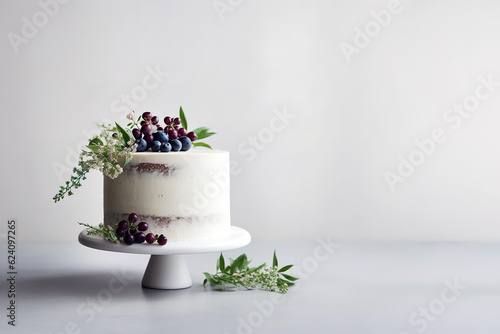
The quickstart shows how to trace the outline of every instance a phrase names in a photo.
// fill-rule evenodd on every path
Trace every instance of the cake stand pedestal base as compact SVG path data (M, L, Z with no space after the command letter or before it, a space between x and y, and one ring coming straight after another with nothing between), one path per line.
M142 286L147 288L160 289L182 289L191 287L192 281L183 255L151 255L144 275L142 281Z
M143 277L142 284L143 287L155 289L181 289L188 288L193 284L184 257L187 254L196 254L229 250L245 246L251 242L251 236L247 231L238 227L232 226L228 235L222 238L198 241L180 242L168 242L163 246L156 244L141 244L125 245L124 243L116 244L105 240L99 236L88 236L86 230L81 231L78 238L81 244L91 248L107 251L137 254L149 254L151 256Z

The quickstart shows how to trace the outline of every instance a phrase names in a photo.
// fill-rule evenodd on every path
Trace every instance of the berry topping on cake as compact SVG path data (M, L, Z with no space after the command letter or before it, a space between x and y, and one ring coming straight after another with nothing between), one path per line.
M136 138L137 152L151 151L156 152L170 152L187 151L194 146L201 146L211 148L208 144L201 142L197 142L197 140L206 138L212 136L216 132L210 132L208 128L204 127L200 127L192 131L188 131L188 124L184 113L181 106L179 112L179 117L167 116L163 118L165 126L159 125L160 118L148 111L143 113L136 121L128 124L132 131L133 138ZM148 147L144 148L144 144L139 142L138 139L144 139ZM177 139L179 142L172 142ZM157 140L160 144L154 143ZM170 147L167 145L164 143L169 143Z

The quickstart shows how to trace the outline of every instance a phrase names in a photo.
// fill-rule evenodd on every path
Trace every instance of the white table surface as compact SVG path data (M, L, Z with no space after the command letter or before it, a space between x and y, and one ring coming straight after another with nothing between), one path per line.
M75 242L67 244L18 244L17 270L16 327L7 326L7 281L6 252L2 261L3 278L0 284L2 307L0 333L146 333L147 329L159 333L383 333L387 334L418 333L500 333L500 244L486 243L339 243L337 248L324 249L319 242L293 243L253 242L242 249L224 252L226 256L235 257L244 251L257 264L265 262L271 263L273 250L277 249L280 265L295 263L299 268L294 273L302 278L301 283L285 295L260 290L223 292L202 286L203 271L214 272L218 253L185 256L194 284L190 289L166 291L141 288L141 279L148 261L148 255L123 254L90 249ZM457 283L455 292L446 287Z

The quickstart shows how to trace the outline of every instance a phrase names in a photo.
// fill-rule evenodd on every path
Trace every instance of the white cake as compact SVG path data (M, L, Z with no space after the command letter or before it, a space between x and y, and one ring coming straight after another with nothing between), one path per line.
M138 222L145 221L149 226L148 232L165 235L169 241L190 241L224 237L228 235L230 230L230 195L229 152L218 150L210 150L203 148L194 148L185 152L143 152L133 153L133 159L124 167L124 171L115 180L104 176L104 224L115 226L120 221L127 218L130 213L134 212L138 214L139 218Z

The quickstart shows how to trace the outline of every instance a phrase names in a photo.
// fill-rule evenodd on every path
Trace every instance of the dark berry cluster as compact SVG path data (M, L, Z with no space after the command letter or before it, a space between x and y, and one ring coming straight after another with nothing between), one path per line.
M128 220L122 220L118 225L115 232L116 235L119 239L124 241L127 245L131 245L135 243L142 243L146 241L147 243L152 244L156 242L160 245L165 245L167 242L167 238L163 234L159 235L151 233L145 234L149 227L146 222L141 222L137 224L136 223L138 220L138 215L135 213L131 213L128 218Z
M165 127L163 127L159 124L160 120L157 116L153 116L151 112L143 112L140 123L140 129L136 128L132 129L132 133L135 139L137 146L137 152L143 152L150 149L154 152L187 151L193 146L192 143L198 138L194 132L188 132L183 128L181 126L181 121L179 117L172 118L168 116L164 118Z

